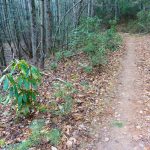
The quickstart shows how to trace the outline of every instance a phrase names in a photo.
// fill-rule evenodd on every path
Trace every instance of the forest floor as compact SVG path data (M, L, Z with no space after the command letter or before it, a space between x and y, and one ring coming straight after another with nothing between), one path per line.
M41 104L32 115L27 118L16 118L15 112L10 105L4 107L0 104L0 142L4 142L9 145L19 143L29 138L32 133L30 126L33 120L44 119L45 121L45 126L43 130L50 130L57 127L61 132L61 139L58 145L53 145L43 137L37 145L33 145L32 150L113 150L150 150L150 48L150 36L146 35L139 35L121 34L124 40L123 44L118 51L109 54L108 59L108 64L95 69L90 73L85 73L81 64L87 64L87 57L82 53L71 58L65 59L59 63L57 69L53 71L50 69L50 62L45 63L47 64L45 72L47 75L44 76L39 91L38 101ZM72 108L70 113L55 115L51 112L59 111L62 107L64 100L60 93L69 93L68 89L63 88L65 82L71 83L71 89L76 92L70 95L73 100L73 104L68 103ZM60 85L62 89L56 87L56 85Z

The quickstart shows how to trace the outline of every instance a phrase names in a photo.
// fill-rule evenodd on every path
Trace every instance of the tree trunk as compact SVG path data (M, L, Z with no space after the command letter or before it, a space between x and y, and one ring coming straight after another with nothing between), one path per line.
M44 0L41 0L41 44L40 57L40 68L43 69L44 69L44 60L45 56L44 51L44 42L45 44L44 37Z
M77 22L77 11L76 0L73 0L73 24L74 28L76 28Z
M32 49L33 61L34 65L37 65L37 57L36 42L36 34L37 36L36 31L36 16L35 1L33 0L29 0L29 7L30 15L31 29L31 35Z
M115 0L115 19L117 22L118 18L118 0Z
M46 0L44 1L45 3L45 27L46 33L45 31L46 45L46 52L47 52L51 49L52 45L52 39L51 35L53 34L51 34L52 30L52 26L51 19L52 21L50 6L50 0Z
M78 14L77 19L77 27L80 23L80 19L82 14L83 4L83 0L81 0L79 4Z
M60 8L61 10L60 5L60 0L56 0L56 6L57 12L56 13L57 21L57 25L61 24L60 23L61 17L61 15ZM60 34L60 29L59 32Z
M0 38L0 60L1 66L6 66L6 61L5 57L3 44Z

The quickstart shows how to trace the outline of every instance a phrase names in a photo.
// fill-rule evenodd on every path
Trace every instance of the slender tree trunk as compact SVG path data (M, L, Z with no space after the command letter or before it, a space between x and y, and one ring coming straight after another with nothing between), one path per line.
M83 4L83 0L81 0L79 4L78 14L77 19L77 27L80 23L80 19L82 14Z
M118 0L115 0L115 20L118 20Z
M77 22L77 11L76 0L73 0L73 24L74 28L76 28Z
M5 57L3 44L0 38L0 62L2 66L6 66L6 61Z
M88 17L91 17L91 0L88 0Z
M45 56L44 51L44 42L45 44L44 37L44 0L41 0L41 44L40 57L40 68L43 69L44 69L44 60Z
M56 18L57 16L57 25L59 25L60 24L61 16L60 8L61 10L60 5L60 0L56 0L56 7L57 11L56 16L57 14ZM60 30L59 28L59 32L60 34Z
M91 0L91 17L95 16L94 15L94 0Z
M36 16L35 1L33 0L29 0L29 7L30 15L31 29L31 35L32 49L33 61L34 65L37 65L37 57L36 42L36 34L37 36L36 31Z
M1 15L2 21L3 22L6 29L7 30L3 29L2 29L4 33L4 35L6 39L6 40L9 45L10 46L12 55L14 56L14 51L11 45L13 42L13 37L12 33L10 29L10 22L8 9L10 9L10 5L13 3L9 0L7 5L7 1L5 0L3 0L4 14L2 17Z
M52 1L48 0L43 1L45 2L45 27L46 33L45 31L46 45L46 52L47 52L51 49L52 45L52 36L51 38L52 33L51 35L52 30L52 26L51 19L52 21L50 6L50 2Z

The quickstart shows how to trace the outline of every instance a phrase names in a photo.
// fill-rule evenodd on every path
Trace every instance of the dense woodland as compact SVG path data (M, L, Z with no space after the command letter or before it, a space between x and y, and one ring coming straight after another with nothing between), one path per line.
M148 0L109 0L68 0L64 1L58 0L37 0L33 1L27 0L0 0L0 7L0 46L1 52L0 54L1 66L6 66L7 62L6 61L4 50L10 49L12 58L24 58L24 55L27 55L30 59L33 58L33 63L36 64L40 61L40 65L43 69L45 58L58 51L67 50L72 49L72 45L75 41L72 36L76 32L82 32L80 29L80 25L84 24L88 20L92 19L92 17L96 17L100 20L99 27L99 32L111 27L110 26L110 20L116 20L117 23L127 22L129 20L138 20L138 25L141 27L134 27L139 29L140 33L141 31L148 32L149 30L149 12L148 12L150 5Z
M99 89L108 85L110 81L110 77L116 70L112 68L108 68L108 64L113 62L122 54L115 54L116 50L119 50L122 44L122 37L119 32L141 33L148 34L150 31L150 0L0 0L0 86L0 109L5 110L11 109L8 114L12 114L6 120L12 124L14 131L8 132L7 139L4 135L0 134L0 148L18 150L27 150L31 148L50 149L55 150L60 146L59 150L76 149L81 150L80 143L77 142L73 132L70 140L69 136L74 124L78 124L83 119L86 123L81 114L88 118L91 110L97 110L95 107L97 97L101 97L107 90L98 91ZM18 128L22 122L24 131ZM88 101L91 97L91 101L87 104L83 99ZM114 71L110 76L106 72ZM86 130L81 124L82 132ZM64 146L65 141L67 141L67 147ZM85 139L84 132L81 138ZM86 109L88 114L84 115ZM97 86L98 81L102 82ZM22 132L27 132L22 136ZM11 133L15 137L11 138ZM86 137L87 143L89 137ZM17 130L22 131L20 134ZM97 94L93 95L94 91ZM107 79L108 83L104 80ZM76 145L74 148L73 143ZM116 55L114 57L110 55ZM82 103L84 106L82 109ZM0 130L2 125L0 124ZM112 63L110 66L113 67Z

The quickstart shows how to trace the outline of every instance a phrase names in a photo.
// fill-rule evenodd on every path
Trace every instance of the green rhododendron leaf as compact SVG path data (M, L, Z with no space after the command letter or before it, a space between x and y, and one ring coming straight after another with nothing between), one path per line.
M20 108L22 104L23 96L21 95L19 95L18 100L18 107Z
M30 86L29 82L25 80L24 81L24 87L28 90L29 90Z
M3 83L3 87L4 91L7 91L9 87L9 82L8 78L6 78Z

